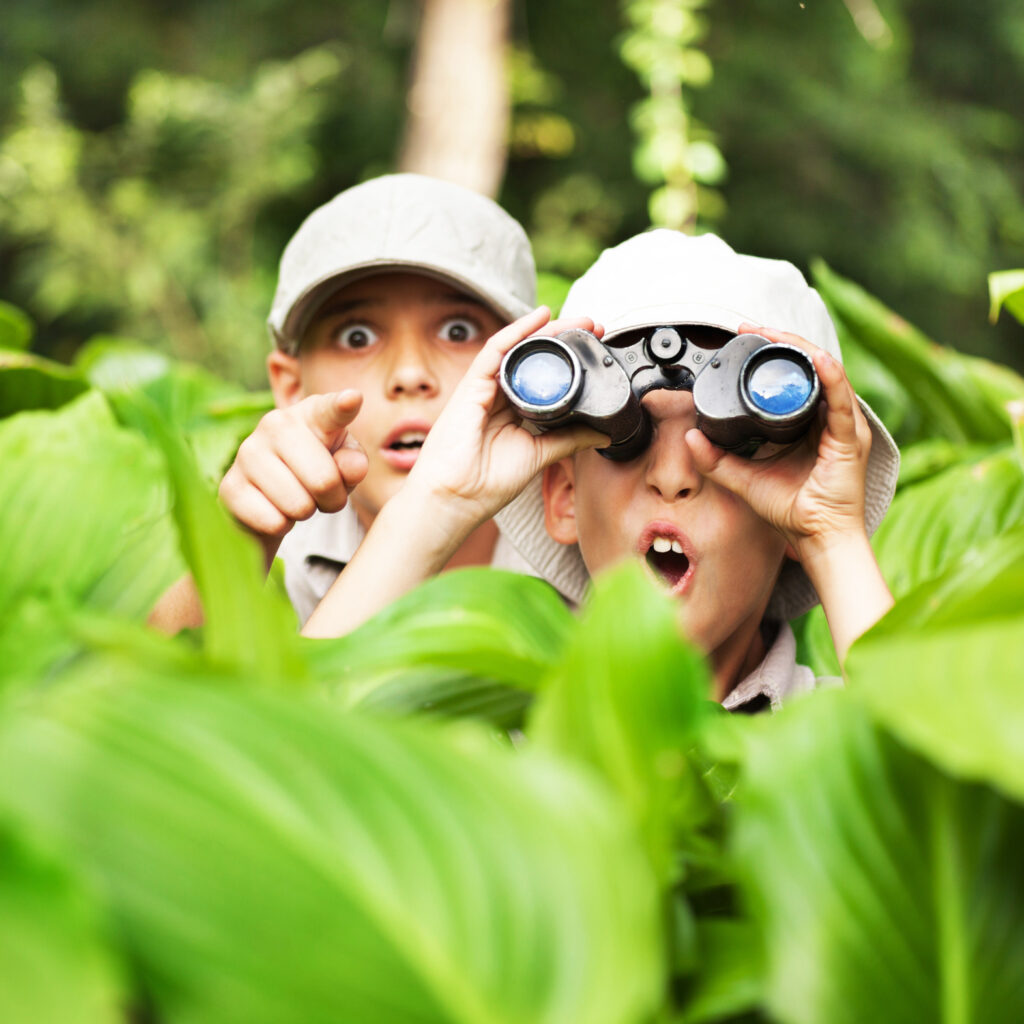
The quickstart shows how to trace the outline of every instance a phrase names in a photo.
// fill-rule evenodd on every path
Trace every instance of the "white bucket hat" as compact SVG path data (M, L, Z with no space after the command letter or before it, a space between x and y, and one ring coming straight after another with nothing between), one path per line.
M454 285L479 299L509 322L535 307L536 274L530 244L523 227L492 200L453 183L415 174L384 175L347 189L309 215L287 245L281 258L278 283L267 325L275 344L287 352L296 352L303 333L317 307L344 284L372 274L405 270L423 273Z
M738 254L721 239L711 234L694 237L659 228L639 235L605 251L571 288L560 315L566 317L587 316L604 325L607 338L621 331L671 324L700 324L736 332L743 322L796 333L842 361L836 330L821 298L792 263ZM550 538L545 529L540 476L497 516L499 527L533 570L576 604L585 596L589 578L577 545L561 545ZM887 430L867 404L858 399L874 435L866 475L865 514L869 535L876 531L895 492L900 453ZM771 619L789 620L817 605L819 598L799 563L786 561L766 612Z

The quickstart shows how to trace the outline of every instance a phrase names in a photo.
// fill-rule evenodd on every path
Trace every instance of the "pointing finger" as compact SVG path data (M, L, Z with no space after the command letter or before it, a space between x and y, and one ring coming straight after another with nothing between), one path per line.
M344 439L347 429L358 413L362 403L362 395L353 388L342 391L313 395L303 401L303 414L310 429L332 452Z

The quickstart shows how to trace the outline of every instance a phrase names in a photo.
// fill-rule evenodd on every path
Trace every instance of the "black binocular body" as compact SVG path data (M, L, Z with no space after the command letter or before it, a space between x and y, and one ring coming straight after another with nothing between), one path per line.
M543 431L579 421L609 435L612 444L599 453L617 462L633 459L649 446L652 430L650 419L640 400L653 389L692 390L698 428L717 446L748 458L765 457L801 439L813 420L820 395L820 383L809 356L803 350L750 333L734 336L717 348L705 348L686 339L684 326L662 326L614 334L605 344L590 332L575 328L555 335L530 337L505 354L499 373L499 383L514 408Z

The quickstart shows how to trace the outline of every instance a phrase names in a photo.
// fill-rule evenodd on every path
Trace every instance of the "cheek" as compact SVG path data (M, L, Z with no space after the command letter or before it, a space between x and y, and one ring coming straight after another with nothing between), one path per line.
M467 344L465 347L461 347L450 353L446 353L444 359L440 360L437 369L437 376L442 397L447 400L468 371L470 366L482 347L478 344Z
M580 550L588 570L593 575L633 554L635 541L626 527L623 510L628 508L636 483L622 465L611 463L592 452L585 452L577 456L575 507ZM594 460L600 464L588 465Z

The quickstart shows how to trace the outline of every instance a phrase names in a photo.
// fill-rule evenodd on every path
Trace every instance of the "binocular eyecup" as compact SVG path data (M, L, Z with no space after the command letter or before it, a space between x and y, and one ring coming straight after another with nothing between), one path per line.
M691 343L676 326L665 326L613 336L605 345L592 333L579 329L526 339L506 354L499 372L499 384L518 413L544 431L580 421L608 435L612 443L599 453L618 462L637 457L651 442L651 421L640 401L647 392L656 389L692 390L698 428L717 446L749 458L768 456L802 438L813 420L820 396L820 384L809 355L794 346L773 343L758 334L739 334L714 350Z

